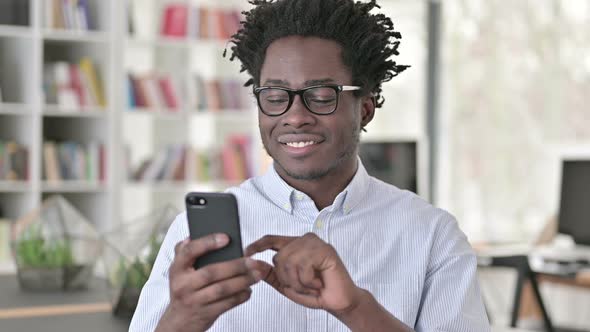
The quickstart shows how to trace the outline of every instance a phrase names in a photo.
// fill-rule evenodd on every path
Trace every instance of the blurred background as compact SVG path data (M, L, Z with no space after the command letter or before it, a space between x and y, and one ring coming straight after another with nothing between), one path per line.
M259 141L256 104L238 62L229 62L229 37L238 29L242 11L251 7L245 0L0 0L0 265L2 294L11 294L0 301L0 324L14 330L34 330L37 323L73 331L79 322L102 329L125 330L127 321L119 306L137 262L144 277L135 280L138 288L151 267L149 261L173 215L184 209L184 195L191 190L221 190L264 172L270 162ZM382 87L385 103L363 135L360 156L371 174L419 195L454 214L480 257L480 278L487 310L494 325L553 331L590 331L590 283L587 277L590 254L590 200L590 40L590 0L380 0L381 11L391 17L403 37L397 62L412 67ZM95 260L96 276L126 276L100 284L90 283L87 291L59 291L43 292L27 290L23 272L33 264L21 254L31 239L44 238L38 250L42 257L54 243L88 254L51 264ZM81 242L100 247L101 255L85 249ZM121 261L122 271L108 271Z

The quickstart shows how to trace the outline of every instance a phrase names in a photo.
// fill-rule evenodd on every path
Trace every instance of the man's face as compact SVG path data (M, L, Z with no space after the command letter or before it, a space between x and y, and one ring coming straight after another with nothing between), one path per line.
M284 177L300 180L315 180L344 171L346 175L356 167L356 156L361 126L365 125L371 120L374 109L369 97L356 98L351 91L340 93L338 106L335 112L329 115L317 115L308 111L300 96L296 96L289 110L284 114L274 117L267 116L259 110L259 128L265 149L273 159L278 173ZM290 36L273 41L267 49L265 60L261 69L260 78L260 86L279 86L294 89L299 89L309 86L323 84L352 85L352 77L349 69L342 63L341 46L334 41L313 37Z

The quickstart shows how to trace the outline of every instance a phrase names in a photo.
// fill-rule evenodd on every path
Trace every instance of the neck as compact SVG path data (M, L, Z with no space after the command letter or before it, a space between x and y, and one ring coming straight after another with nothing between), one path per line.
M354 158L351 162L347 162L343 167L339 168L320 178L311 180L305 180L295 179L286 175L282 170L280 172L277 167L277 171L283 180L289 184L293 188L306 194L312 199L319 210L331 205L334 201L337 195L342 192L351 181L355 174L358 166L356 158Z

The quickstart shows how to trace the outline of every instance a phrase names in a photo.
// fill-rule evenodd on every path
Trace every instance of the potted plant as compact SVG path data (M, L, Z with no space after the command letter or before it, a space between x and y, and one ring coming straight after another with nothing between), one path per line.
M171 206L165 206L135 220L124 224L112 231L105 234L105 246L103 252L103 261L105 265L105 269L108 274L108 284L110 289L113 306L113 315L123 317L131 317L136 308L141 290L148 279L155 262L159 250L169 226L179 211Z
M116 271L115 277L118 280L112 280L113 284L120 284L120 292L113 307L113 311L114 315L124 317L131 317L133 314L137 305L141 291L148 279L154 264L162 242L158 241L154 235L150 238L149 250L149 254L145 257L136 256L129 264L122 258Z
M40 208L35 210L19 220L14 226L11 239L13 252L17 267L17 275L21 288L25 290L41 291L74 290L87 288L93 271L95 258L99 253L101 247L99 235L94 229L65 199L56 196L45 201Z

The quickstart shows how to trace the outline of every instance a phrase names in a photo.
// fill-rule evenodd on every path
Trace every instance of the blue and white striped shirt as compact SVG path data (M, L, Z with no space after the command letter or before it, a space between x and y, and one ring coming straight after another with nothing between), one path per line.
M291 236L300 236L308 232L313 232L336 249L356 285L367 290L394 316L419 332L482 332L491 331L482 302L476 275L476 257L452 215L432 206L411 192L404 191L369 176L359 159L357 172L347 187L336 198L332 205L319 211L307 195L294 189L284 182L272 167L265 175L250 179L239 186L228 190L236 196L238 202L243 246L247 245L267 234ZM223 314L212 326L211 331L347 331L346 326L325 311L306 308L291 301L263 282L252 287L253 292L249 301ZM142 291L137 309L131 323L130 331L153 331L169 303L169 290L168 269L174 257L174 245L189 236L186 215L182 213L172 224L164 241L149 279ZM267 251L253 257L272 263L273 252Z

